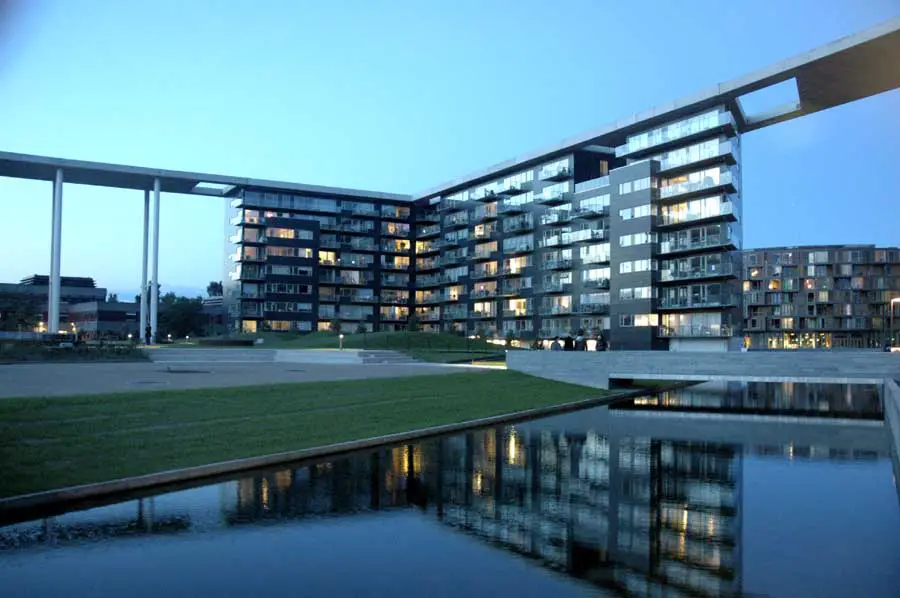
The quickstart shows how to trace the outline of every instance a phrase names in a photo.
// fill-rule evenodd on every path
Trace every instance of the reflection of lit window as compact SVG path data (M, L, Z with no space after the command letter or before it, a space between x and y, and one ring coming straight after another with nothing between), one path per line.
M269 507L269 488L268 481L263 477L262 484L261 497L263 509L268 511Z
M473 492L476 494L480 494L482 490L483 478L483 474L479 471L474 471L472 481Z

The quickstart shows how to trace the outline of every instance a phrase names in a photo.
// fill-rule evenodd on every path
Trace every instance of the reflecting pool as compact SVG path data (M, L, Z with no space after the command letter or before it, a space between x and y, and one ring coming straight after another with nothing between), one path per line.
M12 596L244 596L283 591L296 596L476 596L492 592L513 596L896 596L900 583L900 509L894 484L886 430L877 416L878 396L865 387L789 391L783 384L745 391L738 402L734 385L710 385L657 396L636 407L633 402L319 461L44 518L0 528L0 595ZM750 413L715 414L707 398L718 393L722 404L751 406ZM702 402L703 412L666 408ZM841 408L848 418L833 416Z

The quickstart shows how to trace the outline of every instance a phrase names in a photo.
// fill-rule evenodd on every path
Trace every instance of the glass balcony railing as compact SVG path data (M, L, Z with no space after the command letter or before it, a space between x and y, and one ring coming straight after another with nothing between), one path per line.
M467 312L463 309L445 309L443 315L443 319L458 320L464 320L468 318Z
M677 168L714 160L720 158L724 158L733 165L736 161L733 144L729 141L724 141L713 145L711 149L707 149L701 148L701 151L695 151L690 154L671 158L665 158L660 160L660 172Z
M422 271L434 270L439 268L441 263L440 259L435 258L433 259L423 259L417 260L416 265L416 270L421 272Z
M552 306L542 306L539 312L541 316L554 316L569 315L573 312L571 306L563 305L554 305Z
M438 293L432 293L434 294L427 295L417 299L417 302L424 304L430 304L439 303L443 301L442 295Z
M609 206L586 206L584 207L579 207L572 210L573 218L588 219L597 218L609 215Z
M606 231L603 229L583 229L581 230L568 232L562 235L564 244L570 244L603 240L606 236Z
M544 205L558 205L567 201L570 197L570 192L564 189L554 186L554 188L546 188L534 195L534 200Z
M537 290L542 293L559 293L568 292L571 288L571 283L565 282L555 281L543 283Z
M567 222L571 220L575 217L574 212L570 210L555 210L541 215L540 221L542 225L549 225Z
M497 296L497 289L476 289L470 292L470 296L474 299L490 298Z
M724 308L736 305L735 299L731 294L718 297L664 297L659 300L658 307L665 310L686 309Z
M473 259L478 261L493 260L497 259L500 253L496 250L491 250L489 251L475 251L472 255Z
M474 310L469 312L469 318L474 319L492 319L496 317L496 312L492 311L476 311Z
M242 303L240 308L240 312L241 316L248 317L263 317L263 310L261 305L257 303Z
M497 211L499 215L511 215L524 213L528 207L528 203L519 203L503 202L498 206Z
M729 246L736 246L736 239L730 232L722 232L718 234L705 236L697 240L692 240L688 238L681 238L676 240L664 241L660 241L659 254L665 254L701 250L709 248Z
M569 259L553 259L549 260L545 260L542 265L544 269L551 270L560 270L571 269L573 266L573 260Z
M522 245L508 246L503 246L503 252L506 256L527 253L533 251L533 246L529 244L520 244Z
M402 262L381 262L381 269L386 270L401 270L405 271L410 269L410 264Z
M568 165L553 165L542 167L539 172L539 179L544 181L563 180L571 177L571 171Z
M246 225L255 226L260 226L265 225L265 218L258 216L251 216L244 214L246 215L239 215L235 216L230 219L230 224L234 226L242 226Z
M439 209L442 211L447 211L460 210L466 208L466 200L460 199L442 198L439 205Z
M507 296L513 296L522 294L526 291L529 291L533 288L529 285L510 285L506 284L502 286L499 294Z
M670 338L674 337L687 338L701 338L724 337L729 337L733 336L731 327L727 325L685 325L683 326L659 326L658 331L658 336Z
M630 136L628 143L617 147L615 151L617 157L622 157L637 152L660 147L671 142L689 138L722 127L728 127L735 128L735 121L730 112L719 112L700 115L675 123L654 129L644 134Z
M607 278L599 278L601 279L583 280L582 285L586 288L594 288L606 290L610 289L610 280Z
M416 276L416 288L425 288L429 287L438 286L441 284L440 276L433 275L429 276Z
M576 194L604 187L609 186L610 182L609 176L604 176L575 184L575 192Z
M580 303L573 308L573 312L577 314L608 314L610 309L609 303Z
M506 181L498 182L495 187L497 194L508 195L514 195L528 191L531 187L531 181Z
M665 212L658 217L657 224L661 226L675 225L685 223L716 218L734 216L734 204L730 201L720 202L717 210L707 211L706 212L700 211Z
M534 310L530 307L524 307L526 308L508 309L504 309L502 313L503 317L507 318L522 317L526 317L534 315Z
M471 278L474 280L492 278L499 276L500 272L497 270L476 270L471 273Z
M434 210L425 210L416 214L416 218L417 222L422 223L440 223L440 216L438 212Z
M710 264L703 268L671 269L664 269L660 271L660 281L665 282L709 278L733 276L734 271L733 264L728 262L717 264Z
M718 177L705 177L703 181L677 183L659 188L660 199L666 199L676 197L692 193L702 192L720 187L731 187L733 191L736 187L736 183L734 177L730 171L720 173Z
M512 220L505 220L503 229L505 233L513 233L522 232L535 229L533 219L529 218L524 219Z
M539 248L544 248L563 247L572 244L571 237L564 233L560 233L542 239L538 244Z
M453 228L458 227L467 226L469 222L468 215L465 211L460 213L454 214L447 216L444 220L444 226Z
M593 254L589 255L582 255L581 260L582 264L596 264L607 263L611 260L609 254Z
M436 236L440 236L441 229L440 225L431 225L427 226L421 227L417 230L416 237L419 238L424 238Z

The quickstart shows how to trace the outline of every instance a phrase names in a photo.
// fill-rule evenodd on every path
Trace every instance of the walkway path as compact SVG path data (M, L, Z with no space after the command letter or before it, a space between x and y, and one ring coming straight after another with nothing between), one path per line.
M278 363L271 361L248 361L227 359L228 355L215 355L203 360L163 363L142 362L136 363L18 364L0 366L0 398L19 397L55 396L152 390L227 387L281 383L363 379L381 379L394 377L459 373L463 371L484 371L477 368L412 363L408 364L334 364ZM256 354L258 350L248 350L243 352Z

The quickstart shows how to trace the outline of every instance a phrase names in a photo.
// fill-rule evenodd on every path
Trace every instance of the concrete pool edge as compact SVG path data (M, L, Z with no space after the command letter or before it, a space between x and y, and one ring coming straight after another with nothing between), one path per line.
M203 481L220 476L274 467L291 463L336 456L386 445L392 445L492 426L545 417L592 407L602 406L620 400L683 388L693 383L679 383L655 388L626 389L598 397L460 422L298 450L233 460L108 481L44 491L0 499L0 526L23 520L22 514L77 505L87 501L111 498L133 492L194 481Z

